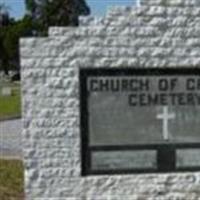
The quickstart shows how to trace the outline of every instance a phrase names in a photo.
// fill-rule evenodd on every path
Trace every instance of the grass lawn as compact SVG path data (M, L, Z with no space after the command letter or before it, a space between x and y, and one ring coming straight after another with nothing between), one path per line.
M22 161L14 160L8 160L0 159L0 200L24 200L24 194L23 187L24 184L23 179L23 166Z
M7 119L15 117L20 117L21 115L21 101L20 90L20 86L18 85L12 85L10 86L12 89L12 96L1 96L0 94L0 120L5 119ZM0 88L1 90L1 86Z

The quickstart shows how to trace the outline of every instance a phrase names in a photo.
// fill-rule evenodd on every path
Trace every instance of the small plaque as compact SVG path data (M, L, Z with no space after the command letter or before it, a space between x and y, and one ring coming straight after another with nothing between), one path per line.
M83 174L110 173L155 172L168 172L200 169L200 157L196 152L200 151L200 69L129 69L125 68L123 69L81 69L80 74L81 109L82 145L82 164ZM195 155L195 161L190 163L189 155Z
M94 170L100 170L98 169L105 170L117 170L121 168L122 169L147 169L152 168L156 169L157 168L156 157L156 151L151 150L142 150L144 151L138 150L133 151L129 150L125 150L127 151L97 151L92 153L91 162Z

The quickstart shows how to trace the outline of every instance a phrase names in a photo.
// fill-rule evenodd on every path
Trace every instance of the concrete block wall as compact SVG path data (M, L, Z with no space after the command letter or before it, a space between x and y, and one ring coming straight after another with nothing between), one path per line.
M119 68L128 67L139 67L143 68L154 67L158 68L163 67L200 67L200 0L141 0L141 7L116 7L109 10L105 17L98 19L90 17L81 19L81 26L77 28L67 27L51 27L47 38L37 38L21 39L21 56L23 107L23 141L25 172L26 196L27 200L39 199L44 200L48 199L87 200L169 200L200 200L200 173L145 174L141 175L133 174L128 175L98 176L81 177L80 136L79 87L79 69L86 67L115 67Z

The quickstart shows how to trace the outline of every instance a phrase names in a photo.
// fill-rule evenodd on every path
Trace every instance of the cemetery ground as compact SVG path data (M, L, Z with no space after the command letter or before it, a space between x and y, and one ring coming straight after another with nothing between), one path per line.
M0 151L0 200L24 200L24 185L23 180L24 182L23 174L24 172L23 163L21 160L13 159L9 158L9 159L4 156L2 158L1 153ZM21 115L20 84L18 83L13 83L6 81L2 81L1 79L0 84L0 123L10 119L19 118ZM4 88L9 88L11 92L11 94L5 95L2 94L3 87ZM3 136L3 140L5 139ZM1 143L3 142L5 141L1 141ZM10 134L13 135L14 133ZM7 142L6 140L5 143Z
M20 85L19 83L1 82L0 83L0 122L1 120L17 118L21 116L21 110L20 89ZM11 90L11 95L2 95L2 89L4 88L10 88Z
M24 189L23 166L22 161L16 160L12 160L0 159L0 199L3 200L24 200Z

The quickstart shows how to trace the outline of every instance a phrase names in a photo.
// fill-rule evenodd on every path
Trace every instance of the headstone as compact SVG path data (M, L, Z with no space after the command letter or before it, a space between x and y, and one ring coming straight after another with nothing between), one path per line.
M9 87L3 87L1 90L1 95L4 96L11 96L12 94L12 89Z

